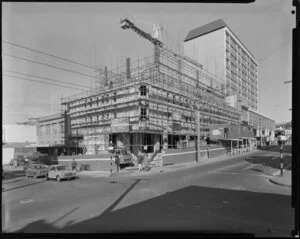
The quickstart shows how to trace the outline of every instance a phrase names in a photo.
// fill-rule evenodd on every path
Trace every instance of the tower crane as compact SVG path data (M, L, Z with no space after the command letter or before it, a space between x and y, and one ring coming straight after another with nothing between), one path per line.
M120 20L120 25L122 29L130 29L132 30L142 37L148 40L154 45L154 49L155 63L157 65L159 61L160 49L163 45L162 41L154 37L152 37L150 33L148 33L141 29L137 26L130 20L128 18L124 18Z

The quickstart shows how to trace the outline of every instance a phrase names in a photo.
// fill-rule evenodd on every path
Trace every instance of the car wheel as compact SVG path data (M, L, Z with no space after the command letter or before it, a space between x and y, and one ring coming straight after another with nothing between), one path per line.
M60 176L57 176L56 179L59 183L61 180Z

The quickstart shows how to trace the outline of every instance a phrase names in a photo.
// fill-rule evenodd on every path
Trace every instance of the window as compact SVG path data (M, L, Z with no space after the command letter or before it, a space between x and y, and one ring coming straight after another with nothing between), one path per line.
M147 115L147 109L143 107L141 109L141 119L146 119Z
M109 119L109 114L107 112L106 117L106 119Z
M114 92L114 102L116 102L116 92Z
M102 96L102 104L104 104L104 96Z
M143 86L140 86L140 95L142 96L146 96L147 92L147 89L145 85L141 85Z
M99 97L97 97L97 107L99 104Z
M117 118L117 114L118 113L114 112L114 118Z
M107 103L109 103L109 95L107 95Z

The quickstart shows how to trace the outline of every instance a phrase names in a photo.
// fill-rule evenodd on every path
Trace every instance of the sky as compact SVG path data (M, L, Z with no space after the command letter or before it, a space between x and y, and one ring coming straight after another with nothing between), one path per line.
M140 37L132 31L120 29L120 19L125 16L130 17L138 25L148 32L152 32L153 22L159 22L164 29L163 34L165 43L175 49L183 50L183 41L190 30L218 19L222 18L231 29L251 52L259 63L258 72L258 112L278 122L286 122L291 120L291 84L284 84L285 81L291 81L292 73L292 30L295 26L295 16L290 13L294 8L291 1L281 0L256 0L256 3L244 4L174 3L62 3L27 3L23 2L15 3L6 2L2 4L2 55L3 123L12 123L25 120L32 117L38 117L60 112L61 108L61 98L80 93L82 89L71 89L66 87L77 87L71 84L83 85L87 87L95 87L95 80L86 76L19 59L11 56L16 56L93 76L97 73L91 68L85 67L42 55L7 43L13 43L91 66L108 66L108 68L124 65L126 57L131 57L132 61L153 55L153 47L150 42ZM24 79L36 80L50 83L49 80L18 74L23 73L62 81L68 84L56 83L65 87L29 81Z

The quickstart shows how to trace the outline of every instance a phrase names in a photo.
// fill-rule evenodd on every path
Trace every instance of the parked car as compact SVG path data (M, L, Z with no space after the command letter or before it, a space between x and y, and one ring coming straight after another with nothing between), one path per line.
M32 177L36 178L41 177L46 177L48 173L48 167L46 165L38 164L34 164L36 165L32 165L25 170L25 173L27 177Z
M47 180L52 179L57 179L55 180L60 181L64 179L71 179L75 178L76 174L76 173L70 170L69 171L65 165L52 165L51 167L50 165L47 176Z
M131 152L126 148L125 147L123 148L115 147L117 148L114 148L113 154L114 158L116 155L119 155L120 159L120 165L129 164L133 164L133 158Z

